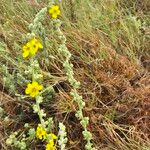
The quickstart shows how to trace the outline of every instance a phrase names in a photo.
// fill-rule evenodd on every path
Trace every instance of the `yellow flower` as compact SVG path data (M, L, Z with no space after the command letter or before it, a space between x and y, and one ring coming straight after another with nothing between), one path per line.
M52 5L50 9L49 7L48 13L49 12L52 18L56 19L60 14L60 10L58 5Z
M56 140L57 138L57 136L55 134L51 133L49 134L52 140Z
M42 49L43 47L43 46L40 41L34 38L30 40L31 48L31 52L30 50L31 55L35 55L38 50L38 49Z
M23 58L25 58L29 56L31 49L30 43L28 42L27 44L23 46L22 51L23 49L23 55L22 53Z
M32 97L36 97L39 93L39 91L43 89L43 86L38 84L38 82L34 81L33 82L28 84L26 90L25 88L25 93L30 95Z
M22 49L23 51L23 55L22 53L23 58L25 58L29 56L30 55L35 55L37 53L38 49L42 49L43 47L42 43L38 40L38 39L34 38L32 39L25 44Z
M49 134L48 135L50 139L47 145L46 146L46 150L56 150L54 145L54 141L55 139L56 141L57 137L55 134L51 133Z
M42 126L43 125L39 124L38 125L36 132L36 137L40 139L40 140L45 139L46 139L47 134L45 130Z
M46 146L46 150L56 150L54 145L54 141L52 140L50 140L48 144Z

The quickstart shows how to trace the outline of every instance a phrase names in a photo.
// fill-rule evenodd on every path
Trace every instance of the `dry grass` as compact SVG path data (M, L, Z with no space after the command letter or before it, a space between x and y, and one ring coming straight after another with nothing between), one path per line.
M148 27L149 23L148 15L149 3L148 1L135 1L111 1L104 1L94 0L78 3L71 3L71 1L64 1L62 5L62 16L61 18L64 22L62 27L63 31L67 38L67 46L73 55L71 60L74 65L75 77L82 83L79 92L83 97L86 104L84 112L90 119L89 129L92 133L94 138L93 143L98 149L105 150L150 150L150 144L150 77L149 46L148 41L149 31ZM45 72L50 71L55 76L53 80L49 81L45 80L45 83L53 84L56 94L50 103L44 102L42 106L48 115L54 117L56 127L55 130L57 131L58 122L63 120L66 126L69 140L67 147L72 150L80 150L84 149L84 143L81 131L82 131L81 125L74 116L76 106L69 95L70 88L63 71L61 61L58 61L60 57L56 55L49 63L49 68L44 66L44 59L41 63ZM32 1L27 1L23 0L10 2L10 1L2 0L0 3L0 11L1 15L0 20L1 24L0 29L0 42L5 43L12 59L14 64L6 59L1 57L0 65L5 64L9 65L13 68L17 68L17 61L13 58L18 58L19 51L14 51L14 42L22 44L21 38L28 32L27 25L31 23L36 13L41 8L47 4L44 0L42 4L37 4ZM29 122L32 126L36 126L38 119L36 115L32 112L31 105L32 101L28 100L22 102L18 102L16 97L8 91L2 81L3 76L0 71L0 105L4 108L5 112L4 117L8 116L11 120L2 119L0 123L0 148L3 150L9 150L5 143L6 139L12 131L19 130L22 134L24 122ZM34 142L30 144L32 149L42 149L42 144ZM146 24L140 26L138 19ZM47 30L48 19L44 22ZM51 53L53 55L57 53L54 49ZM21 93L25 87L19 87ZM51 40L51 35L46 34ZM134 21L133 17L137 17Z

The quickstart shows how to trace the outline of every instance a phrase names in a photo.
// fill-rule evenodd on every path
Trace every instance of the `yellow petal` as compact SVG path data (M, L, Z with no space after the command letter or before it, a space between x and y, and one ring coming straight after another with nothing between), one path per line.
M25 44L22 48L23 52L24 51L26 50L26 46Z
M55 150L54 144L48 143L46 146L46 150Z
M36 47L41 48L43 48L43 46L41 42L37 39L34 38L32 41L32 45L36 45Z
M52 18L56 19L57 18L57 14L55 13L53 13L52 16Z
M55 6L56 5L52 5L49 9L49 12L50 14L54 12L55 8L54 10Z
M40 84L38 87L38 90L42 90L43 88L42 84L41 86Z
M55 134L51 133L50 136L51 136L53 140L57 139L57 136Z
M35 38L31 39L29 42L31 45L36 43L37 39Z
M41 50L43 47L43 45L39 42L38 41L38 46Z
M31 42L29 42L31 41L27 42L26 46L29 47L31 46Z
M30 93L32 89L32 85L29 83L27 86L26 90L25 88L25 94L29 94Z
M32 92L31 91L30 96L34 98L35 97L39 94L39 91L34 91L36 92Z
M25 94L29 94L31 90L28 88L25 89Z
M59 6L58 5L54 5L53 8L55 10L59 10Z
M24 58L25 58L29 56L29 51L25 51L25 53L24 51L22 55L23 57Z
M48 11L51 15L54 11L51 7Z
M30 83L28 83L27 87L30 88L32 88L32 84Z
M38 90L42 90L43 88L43 86L38 84L38 82L34 81L33 80L32 85Z
M49 142L49 145L54 146L54 140L49 140L48 144Z
M38 82L34 81L32 82L32 86L37 87L39 85Z
M60 15L60 10L57 10L57 15Z
M59 6L58 5L54 5L54 9L57 10L59 9Z
M30 51L31 56L32 55L35 55L37 53L38 49L37 45L36 47L32 47Z

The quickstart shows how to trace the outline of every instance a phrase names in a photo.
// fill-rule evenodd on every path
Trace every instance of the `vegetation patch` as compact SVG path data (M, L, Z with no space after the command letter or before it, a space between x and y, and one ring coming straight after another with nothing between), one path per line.
M1 0L0 3L0 105L0 149L5 150L32 150L37 149L44 150L67 150L65 149L77 150L150 150L150 70L149 27L150 23L149 10L150 5L148 0L127 1L121 0L77 0L79 1L69 0L56 1L50 0Z

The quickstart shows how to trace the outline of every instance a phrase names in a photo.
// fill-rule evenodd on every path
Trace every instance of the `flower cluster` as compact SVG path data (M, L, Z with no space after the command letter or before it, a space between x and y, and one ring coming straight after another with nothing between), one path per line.
M54 143L55 142L51 141L46 145L46 150L55 150Z
M34 81L33 82L28 84L26 89L25 92L25 93L30 95L32 97L36 97L39 93L39 91L43 89L43 86L38 84L38 82Z
M36 137L40 139L40 140L45 139L46 139L47 132L46 134L45 128L43 128L41 124L38 124L38 126L36 132Z
M50 137L48 141L48 144L46 146L46 150L55 150L54 141L55 139L56 141L57 137L55 134L51 133L50 135L49 133L49 137Z
M58 5L52 5L49 9L48 11L52 18L55 19L60 15L60 10Z
M46 150L55 150L54 141L55 140L57 139L57 136L54 134L53 133L47 134L44 127L40 124L39 123L36 131L36 137L41 140L47 140L48 142L46 146Z
M34 56L37 52L38 50L43 48L43 45L42 44L38 39L34 38L30 40L22 47L23 53L22 55L24 59L25 58L28 57L30 55Z

